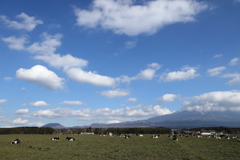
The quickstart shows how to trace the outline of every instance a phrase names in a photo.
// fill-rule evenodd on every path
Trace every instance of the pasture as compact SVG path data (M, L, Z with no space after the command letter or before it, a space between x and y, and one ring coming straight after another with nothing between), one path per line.
M216 159L221 160L240 159L240 143L233 139L228 140L224 138L220 140L212 138L182 137L178 137L179 141L174 141L166 135L162 135L156 139L150 137L153 135L143 135L143 137L132 135L130 139L125 139L115 135L112 137L105 137L97 135L58 135L60 138L59 142L50 140L56 135L46 135L24 134L12 134L10 135L0 135L0 160L67 160L69 159L73 160L102 159L106 160L111 159L128 160L153 160L157 159L184 160L201 160L199 159L208 160L212 160ZM17 138L21 139L21 143L17 144L11 144L11 141ZM75 137L75 141L69 142L65 137L70 136Z

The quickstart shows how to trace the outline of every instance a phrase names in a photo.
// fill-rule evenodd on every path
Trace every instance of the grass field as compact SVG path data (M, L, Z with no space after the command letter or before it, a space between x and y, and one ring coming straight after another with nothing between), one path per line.
M240 159L240 143L234 140L206 138L188 137L178 137L179 141L174 141L166 135L162 135L157 139L152 139L150 135L145 135L142 137L132 135L131 139L124 139L124 138L115 136L111 137L104 137L97 135L60 135L60 141L51 141L50 139L57 135L26 135L22 134L12 135L0 135L0 159L3 160L56 160L78 160L80 159L85 160L89 159L106 160L110 159L129 160L143 160L166 159L172 160L176 159L187 160L196 160L200 159L207 160L233 160ZM17 144L10 144L12 140L17 138L21 139L21 143ZM65 139L68 136L72 136L77 140L73 142L70 142Z

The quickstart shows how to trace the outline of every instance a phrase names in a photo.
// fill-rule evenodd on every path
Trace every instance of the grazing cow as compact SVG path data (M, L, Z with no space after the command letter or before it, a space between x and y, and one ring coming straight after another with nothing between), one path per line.
M177 137L173 137L173 140L178 141L178 138Z
M217 139L221 139L222 138L218 136L214 137Z
M155 139L159 137L156 135L152 135L152 138L156 138Z
M226 139L230 139L229 135L228 137L227 135Z
M201 135L197 135L197 138L202 138L202 136Z
M60 140L60 137L53 137L55 138L51 138L51 140L56 141Z
M72 137L67 137L65 138L69 141L74 141L76 140Z
M113 133L110 132L109 135L110 137L113 136Z
M129 135L125 135L124 138L127 139L131 138L131 136Z
M15 139L15 140L10 143L12 144L16 144L20 143L20 140L19 139Z

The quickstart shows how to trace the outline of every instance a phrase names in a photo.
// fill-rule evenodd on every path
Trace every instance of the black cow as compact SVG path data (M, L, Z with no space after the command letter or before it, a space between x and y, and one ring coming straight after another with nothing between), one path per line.
M16 144L20 143L20 140L19 139L15 139L15 140L10 143L12 144Z

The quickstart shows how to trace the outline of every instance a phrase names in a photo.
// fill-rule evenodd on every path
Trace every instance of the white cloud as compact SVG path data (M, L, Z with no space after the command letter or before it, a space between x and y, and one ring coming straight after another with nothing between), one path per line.
M0 99L0 105L4 104L7 100L5 99Z
M28 120L23 120L20 118L13 120L12 123L13 124L21 125L29 123L28 122Z
M60 108L43 110L35 111L29 114L30 115L26 115L23 117L30 118L40 118L38 119L45 118L70 118L75 117L78 119L77 120L93 122L110 123L116 122L115 123L126 121L130 121L149 118L150 117L168 114L169 114L173 113L168 109L166 108L162 108L158 105L154 106L148 105L150 106L145 106L140 105L136 106L117 109L103 108L95 109L84 109L74 110L67 108Z
M2 42L3 41L7 43L8 43L8 47L11 49L18 50L23 50L25 48L24 45L26 43L27 43L26 37L21 37L17 38L14 36L13 36L6 38L2 38Z
M161 97L157 98L156 102L157 101L159 103L171 102L175 100L177 98L179 98L179 95L171 94L165 94Z
M37 42L36 42L29 46L25 48L25 49L31 53L42 55L49 55L53 54L56 50L57 47L61 46L61 41L59 40L63 37L62 36L61 34L50 35L46 33L42 33L40 37L41 37L42 41L41 43Z
M29 110L27 109L20 109L15 112L17 114L24 114L29 112Z
M141 34L153 34L157 32L161 28L168 25L181 22L185 23L195 21L195 16L202 11L208 8L207 4L202 2L198 2L193 0L155 0L146 2L142 5L136 5L133 0L122 0L124 1L116 0L94 0L90 9L91 10L85 10L74 8L77 19L77 24L80 26L85 26L90 28L94 28L99 26L105 29L113 30L117 34L124 34L128 35L133 36Z
M133 80L152 80L154 77L156 73L156 71L160 69L161 67L162 66L157 63L152 63L150 64L149 64L147 69L139 71L141 72L139 73L135 76L134 77L122 76L121 75L120 80L123 84L125 82L129 83Z
M214 58L220 58L224 55L220 54L216 54L218 55L214 55Z
M138 105L138 106L122 108L121 109L117 109L103 108L95 110L95 114L98 116L111 116L116 118L117 117L139 117L144 116L142 117L151 116L155 116L168 114L172 113L169 109L165 108L161 108L159 105L153 106L146 106Z
M130 94L131 93L127 90L123 89L118 89L114 90L102 91L100 94L109 98L113 98L126 96Z
M26 125L31 126L41 127L46 124L43 123L41 122L32 122L34 123L29 123Z
M85 60L80 58L73 57L73 56L69 54L61 56L60 54L48 54L46 55L38 55L33 58L40 60L41 60L47 63L56 68L61 68L62 66L65 70L71 67L79 67L81 68L87 66L88 62L88 61Z
M63 88L64 80L64 79L59 77L53 72L49 70L45 67L40 65L35 65L37 66L34 66L30 69L25 69L21 68L16 71L16 76L18 79L22 79L27 81L30 82L39 84L39 85L47 88L53 90L60 88Z
M233 74L226 74L222 76L225 78L234 78L226 83L226 84L231 85L239 85L240 83L240 74L239 73L235 73Z
M222 66L221 67L217 67L212 69L208 69L207 72L210 76L216 76L220 74L221 72L222 71L226 69L226 67Z
M50 105L43 101L35 101L37 102L33 102L29 104L34 107L40 107L46 106Z
M239 58L233 58L229 63L230 66L233 66L238 64Z
M84 105L86 104L80 101L64 101L59 104L71 105L72 106Z
M92 84L96 86L107 86L105 87L115 86L116 84L116 79L107 76L103 76L96 73L89 71L91 72L86 72L79 68L71 68L67 70L66 71L67 75L72 79L78 82L83 83L88 83Z
M217 92L213 92L205 93L203 94L198 96L192 97L192 101L188 101L183 103L183 107L184 106L183 110L194 111L204 112L213 111L228 111L226 110L235 111L240 111L240 92L238 91L215 91Z
M128 49L134 48L135 47L137 42L135 41L129 41L125 42L125 47Z
M161 80L169 82L169 81L173 81L177 80L179 81L191 79L198 77L200 75L197 72L196 68L192 67L184 67L180 70L182 71L176 71L167 73L162 75Z
M90 110L88 109L72 110L68 108L55 108L57 109L53 109L43 110L35 111L24 117L33 118L60 118L77 117L89 117L89 114Z
M21 19L22 19L22 22L14 21L9 20L6 16L0 15L0 20L6 25L10 28L23 30L32 31L37 25L42 24L44 23L40 20L36 20L36 18L35 17L31 17L26 14L23 11L22 13L16 16L16 18Z
M4 80L9 81L13 79L14 78L8 77L4 77Z
M137 100L137 98L130 98L125 101L126 102L136 102Z
M116 120L111 120L107 122L107 124L120 123L122 121Z

